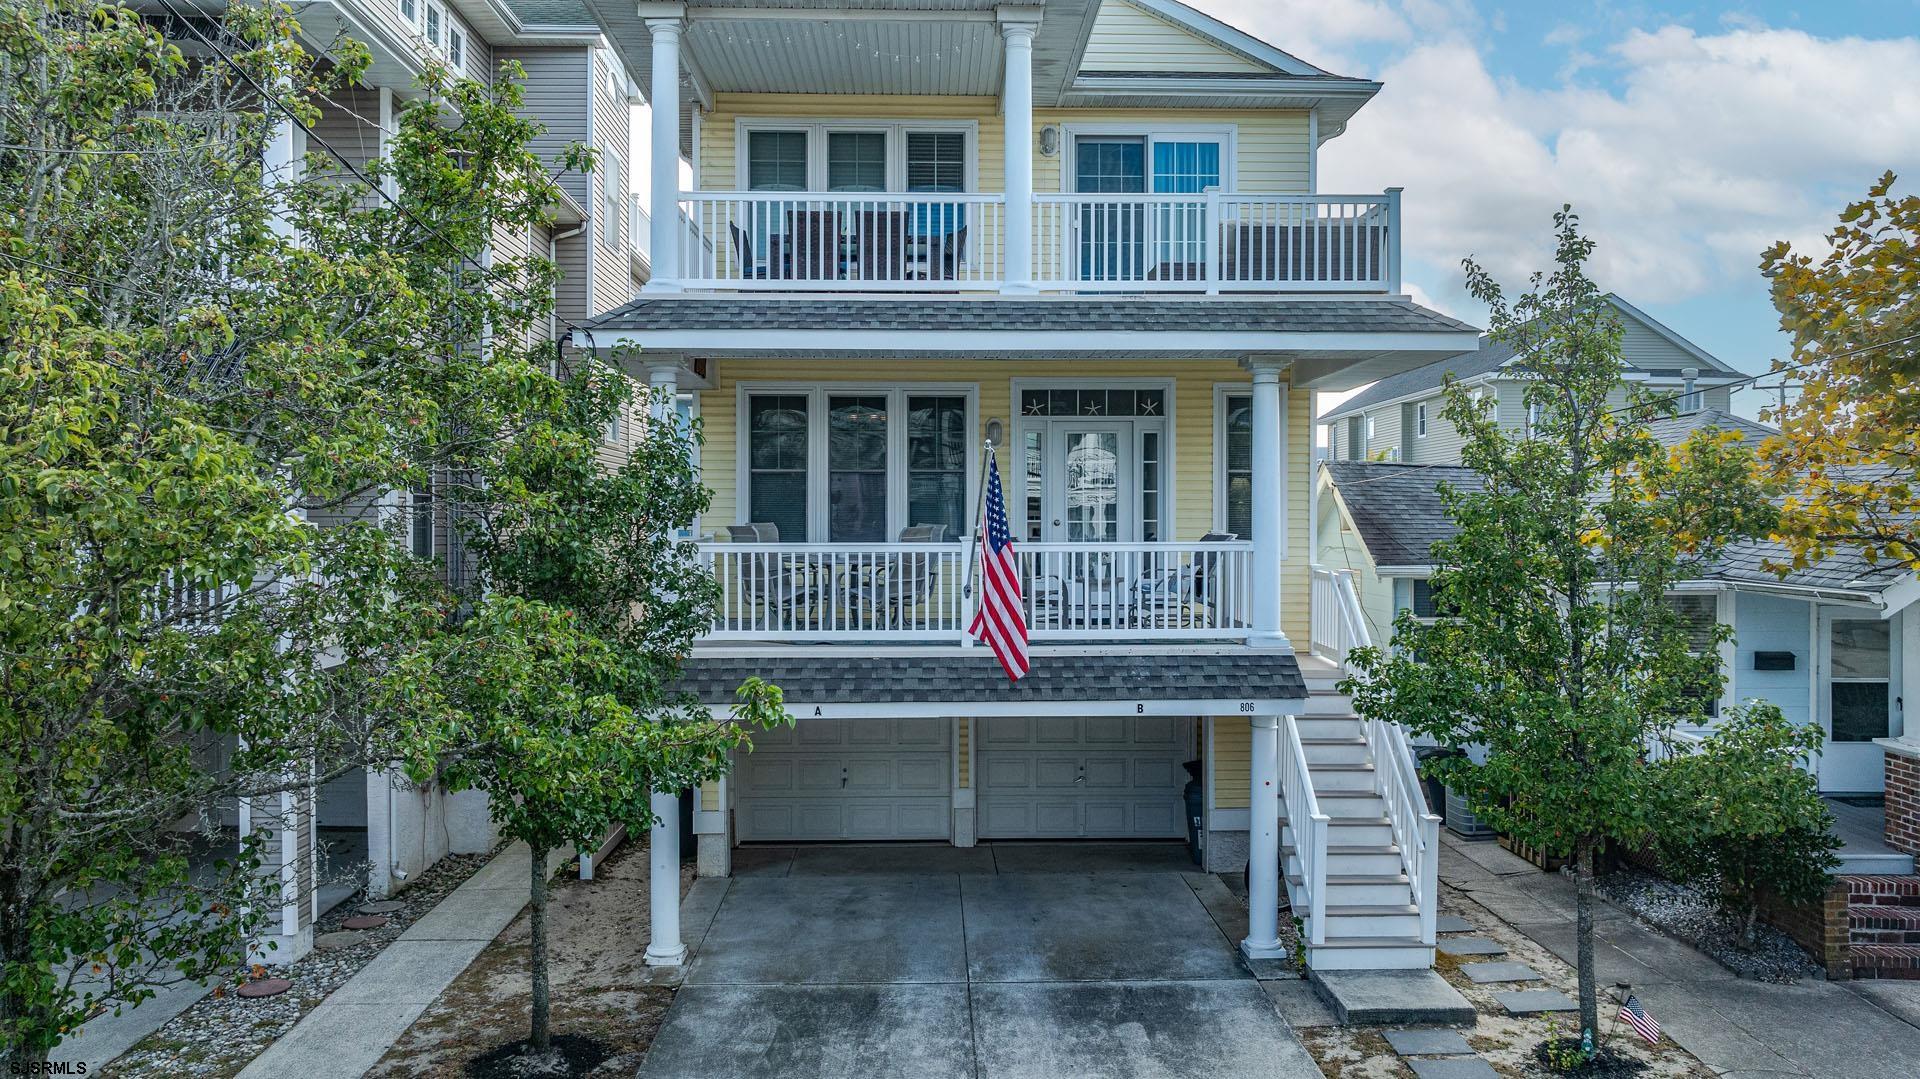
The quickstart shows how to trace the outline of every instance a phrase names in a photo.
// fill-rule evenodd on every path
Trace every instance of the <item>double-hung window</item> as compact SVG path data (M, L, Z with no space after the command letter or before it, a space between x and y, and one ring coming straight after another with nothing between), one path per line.
M408 508L409 515L408 524L410 551L415 558L432 559L435 555L435 530L433 496L430 488L415 488L410 492Z
M1222 467L1223 514L1221 523L1224 530L1242 539L1253 539L1252 508L1253 463L1252 458L1252 409L1250 396L1230 394L1223 398Z
M1416 435L1420 438L1426 438L1429 433L1428 410L1429 406L1424 401L1416 405Z
M1673 611L1688 639L1689 652L1696 656L1703 656L1716 650L1715 628L1718 620L1718 597L1714 593L1668 593L1664 598L1666 604ZM1702 713L1709 718L1718 716L1718 703L1709 687L1704 686L1689 695L1700 699Z
M743 124L739 165L747 191L924 192L964 193L972 186L971 125L941 127L923 123L870 122L792 123L777 121L750 121Z

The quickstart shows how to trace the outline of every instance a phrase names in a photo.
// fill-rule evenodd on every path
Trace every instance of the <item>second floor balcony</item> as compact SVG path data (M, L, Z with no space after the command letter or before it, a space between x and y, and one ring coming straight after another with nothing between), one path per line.
M1006 194L769 191L681 192L677 267L655 266L655 272L691 289L786 291L1347 292L1397 293L1400 289L1399 190L1373 195L1250 194L1210 189L1194 193L1052 193L1031 195L1022 214L1011 214Z

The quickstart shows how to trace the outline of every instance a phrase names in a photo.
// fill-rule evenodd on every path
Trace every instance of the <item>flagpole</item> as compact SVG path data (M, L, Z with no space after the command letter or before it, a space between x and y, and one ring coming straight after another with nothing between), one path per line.
M986 494L988 470L991 466L994 444L991 439L984 439L983 444L984 450L977 479L977 496L968 535L966 568L963 574L962 601L972 599L975 591L975 577L978 566L979 532L984 516L984 505ZM975 643L970 633L963 629L961 643L963 647L970 647Z

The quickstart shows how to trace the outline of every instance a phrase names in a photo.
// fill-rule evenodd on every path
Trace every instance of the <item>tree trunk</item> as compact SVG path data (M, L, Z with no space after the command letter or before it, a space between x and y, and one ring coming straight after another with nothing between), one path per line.
M1758 903L1750 900L1744 922L1741 940L1743 948L1750 950L1755 946L1757 919L1761 909Z
M1591 1036L1596 1042L1599 1036L1597 990L1593 941L1596 844L1592 837L1583 837L1576 842L1576 935L1578 995L1582 1032Z
M534 1051L543 1053L550 1049L550 995L548 973L547 927L546 923L547 901L546 848L531 848L530 932L531 1016L529 1044Z
M35 997L51 990L48 979L27 976L16 983L0 984L0 1032L8 1035L0 1038L0 1074L39 1074L32 1069L49 1058L49 1049L38 1035L44 1035L54 1024L44 996ZM31 956L32 950L27 927L31 921L26 903L18 898L22 891L18 876L8 873L0 877L0 972L19 958Z

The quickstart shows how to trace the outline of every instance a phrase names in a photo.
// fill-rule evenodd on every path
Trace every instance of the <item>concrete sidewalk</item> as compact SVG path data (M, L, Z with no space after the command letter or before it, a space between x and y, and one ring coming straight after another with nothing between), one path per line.
M304 1017L240 1073L240 1079L277 1079L291 1075L309 1079L358 1079L379 1060L419 1016L504 928L511 924L528 901L530 892L530 853L524 844L515 844L500 853ZM549 853L548 874L573 856L571 847Z
M1846 1077L1920 1074L1920 983L1804 981L1792 986L1740 980L1709 957L1638 922L1602 898L1596 908L1596 969L1601 986L1627 982L1668 1036L1719 1074L1747 1079L1769 1076ZM1575 957L1573 881L1559 874L1547 874L1491 842L1466 842L1444 831L1441 879L1571 965Z

